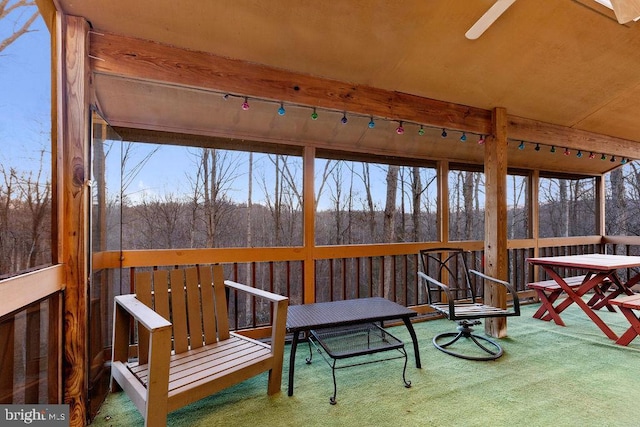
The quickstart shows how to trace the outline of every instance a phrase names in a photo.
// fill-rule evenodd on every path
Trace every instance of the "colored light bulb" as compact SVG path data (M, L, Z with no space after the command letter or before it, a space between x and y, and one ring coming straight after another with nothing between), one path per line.
M281 102L280 107L278 110L278 114L281 116L285 115L286 111L282 103Z
M396 132L399 136L400 135L404 134L404 129L402 125L404 124L401 121L398 127L397 126Z
M418 131L418 134L421 136L425 134L425 131L422 125L421 125Z
M445 129L443 129L441 135L442 138L446 138L447 137L447 133Z
M313 120L317 120L318 116L318 115L315 108L314 108L312 113L311 115L311 119Z
M348 121L347 116L346 118L346 113L343 113L343 118L342 116L341 122L342 124L346 124Z
M242 109L246 111L247 110L250 108L248 101L248 98L245 97L245 99L241 107Z
M368 127L369 129L373 129L375 127L375 123L373 117L371 117L370 122L369 120Z

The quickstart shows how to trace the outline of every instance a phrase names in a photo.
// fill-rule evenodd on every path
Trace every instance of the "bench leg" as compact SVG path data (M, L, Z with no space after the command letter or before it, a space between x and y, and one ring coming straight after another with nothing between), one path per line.
M628 329L616 342L617 344L625 346L627 345L640 334L640 319L633 313L632 309L620 307L621 311L629 321L631 326Z
M547 295L544 291L540 289L536 289L541 305L539 309L534 313L533 317L536 318L547 321L553 319L556 324L561 326L565 326L564 322L563 322L555 308L553 306L553 302L555 302L562 292L561 290L553 291Z

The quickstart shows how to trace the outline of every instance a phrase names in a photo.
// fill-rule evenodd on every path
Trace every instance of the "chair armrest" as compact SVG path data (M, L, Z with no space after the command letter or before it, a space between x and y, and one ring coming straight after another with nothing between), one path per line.
M136 389L139 396L136 406L140 409L139 403L146 400L142 394L153 395L167 393L168 387L169 364L171 351L171 340L172 324L166 319L138 300L134 294L129 294L114 297L114 315L112 361L112 390L115 390L115 381L119 382L121 387L130 390ZM131 381L123 364L127 361L129 356L128 352L130 336L133 331L130 327L132 318L138 322L138 327L142 326L149 333L143 334L139 329L138 358L140 363L149 363L146 393L136 381L134 386L126 385ZM144 347L149 354L140 355L141 341L149 339Z
M450 287L420 271L417 271L419 277L423 279L428 282L426 291L427 291L428 304L440 311L434 304L431 297L431 289L428 284L436 285L441 291L446 293L447 297L447 304L449 308L449 312L455 316L455 297L452 293Z
M448 286L433 278L420 271L418 271L418 276L430 283L442 289L442 291L443 291L448 293L450 290Z
M235 289L261 298L266 299L272 302L278 302L288 300L288 298L284 296L267 291L259 289L229 280L225 280L224 283L227 287Z
M288 301L288 297L242 284L229 280L225 280L224 284L229 288L237 290L259 298L265 299L271 302L273 307L272 312L272 321L271 348L275 358L281 359L283 355L286 331L286 324Z
M171 327L171 323L136 298L134 294L125 294L127 295L115 296L115 303L123 308L137 321L146 329L152 333L159 329Z
M514 288L510 283L487 275L478 271L470 269L469 272L478 276L484 279L505 287L512 295L514 310L518 315L520 311L518 295Z

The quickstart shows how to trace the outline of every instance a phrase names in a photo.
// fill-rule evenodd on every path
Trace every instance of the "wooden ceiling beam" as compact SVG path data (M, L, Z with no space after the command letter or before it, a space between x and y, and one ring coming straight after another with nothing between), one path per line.
M633 159L640 158L639 146L637 142L609 136L556 125L525 118L509 115L507 135L510 139L541 143L574 150L593 151L591 152L626 157Z
M226 58L207 53L187 50L150 41L113 34L92 32L90 42L91 67L95 73L114 75L134 80L157 82L174 86L195 88L301 105L374 117L415 123L433 127L486 135L491 134L491 111L399 92L386 90L308 75L239 60ZM508 114L508 138L512 139L628 157L632 159L639 158L637 142L551 124Z
M239 60L225 58L203 52L192 51L144 40L111 34L91 33L90 54L92 58L92 67L95 72L121 76L134 79L163 82L181 86L195 87L238 95L284 102L306 106L377 117L481 134L489 134L491 126L491 112L487 110L391 91L302 74Z

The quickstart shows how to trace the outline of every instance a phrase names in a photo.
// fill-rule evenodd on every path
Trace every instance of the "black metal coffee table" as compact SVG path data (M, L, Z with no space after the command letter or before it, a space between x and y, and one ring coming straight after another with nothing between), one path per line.
M312 330L347 326L370 323L381 323L385 321L402 319L412 339L416 364L416 368L421 368L418 343L415 332L410 320L411 317L417 316L417 312L387 299L378 297L299 305L289 306L287 318L287 331L293 334L291 347L289 369L288 395L293 396L295 357L301 331L307 334Z
M411 387L411 382L406 380L407 355L403 342L376 324L372 323L362 324L313 330L310 331L309 344L310 355L306 363L311 363L313 354L311 346L315 346L319 353L332 369L333 387L333 395L330 399L330 404L336 404L337 385L336 378L336 370L356 366L389 360L404 358L402 376L405 387ZM384 357L374 357L372 356L390 351L395 355L384 353ZM346 364L339 364L338 362L347 359L353 359Z

